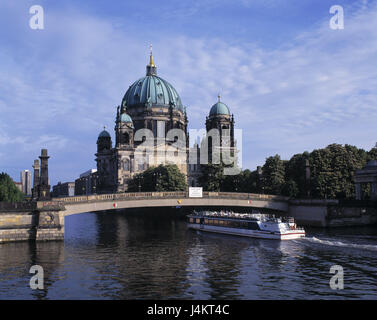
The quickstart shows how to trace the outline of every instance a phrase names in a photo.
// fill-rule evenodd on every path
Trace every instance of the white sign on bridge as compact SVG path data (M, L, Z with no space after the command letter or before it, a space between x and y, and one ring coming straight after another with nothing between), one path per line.
M202 198L203 196L203 188L201 187L189 187L189 197L191 197Z

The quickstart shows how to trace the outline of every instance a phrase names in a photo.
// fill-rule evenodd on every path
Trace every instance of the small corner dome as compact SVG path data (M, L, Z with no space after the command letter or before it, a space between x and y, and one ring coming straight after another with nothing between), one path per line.
M211 107L209 115L211 116L220 115L230 115L230 113L229 109L227 105L219 101Z
M111 138L110 134L105 130L104 130L99 134L98 138Z
M122 115L121 113L120 120L121 122L126 123L133 123L132 119L127 113L123 113Z

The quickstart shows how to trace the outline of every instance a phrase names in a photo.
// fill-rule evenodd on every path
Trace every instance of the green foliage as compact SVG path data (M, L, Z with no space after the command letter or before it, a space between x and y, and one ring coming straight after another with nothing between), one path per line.
M201 165L201 175L198 180L200 184L203 188L203 190L210 191L221 191L220 188L224 183L225 176L224 175L224 165L222 164L214 164L210 163L205 165Z
M290 160L286 162L285 171L285 183L283 187L282 193L286 196L297 197L304 197L307 195L308 183L306 179L306 165L305 167L306 162L309 158L309 152L305 152L302 154L297 154L293 156Z
M367 161L373 160L377 160L377 146L373 148L367 153Z
M348 145L343 146L338 144L333 144L323 149L315 150L310 154L311 184L311 193L312 197L323 198L353 198L355 193L353 178L355 170L360 169L366 164L367 158L367 154L364 150Z
M138 174L130 181L128 191L133 192L138 192L139 190L142 192L161 191L185 191L187 187L184 174L180 172L179 168L175 165L160 165L157 167L151 167L139 174Z
M282 193L284 196L295 197L298 195L300 190L299 189L296 182L292 179L286 181L283 186L282 189Z
M354 181L353 180L355 171L365 166L368 161L377 159L377 148L373 148L369 152L350 145L331 144L325 148L313 150L312 153L306 152L292 156L290 160L286 161L281 159L279 155L267 158L262 169L262 175L260 178L257 171L243 170L240 174L231 176L224 176L223 172L224 166L210 164L206 165L202 165L202 175L199 181L200 185L207 191L243 192L254 193L261 193L281 195L292 197L303 198L309 196L315 198L335 198L342 199L355 197ZM307 173L306 162L308 161L310 173L310 179L307 179ZM366 186L363 191L366 196L370 191Z
M17 187L9 175L3 172L0 175L0 201L11 202L16 202L23 201L24 199L24 195Z
M285 163L281 160L279 155L275 155L275 156L267 158L262 170L263 170L262 181L262 185L266 193L278 195L282 193L282 189L284 185L285 181Z
M226 176L223 183L221 187L221 191L232 192L259 193L259 181L257 171L251 171L247 169L236 175L230 175Z

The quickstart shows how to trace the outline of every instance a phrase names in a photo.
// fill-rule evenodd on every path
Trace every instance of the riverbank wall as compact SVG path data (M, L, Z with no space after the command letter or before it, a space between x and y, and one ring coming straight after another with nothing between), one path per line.
M304 199L297 200L289 200L289 206L288 215L294 217L298 225L314 227L336 227L359 226L370 225L377 224L377 203L374 201L346 200L338 200L330 199L326 200Z
M40 241L55 240L64 240L64 220L63 207L53 204L42 208L38 206L38 203L28 202L24 203L16 203L12 204L6 203L0 203L0 243L22 241L36 240Z

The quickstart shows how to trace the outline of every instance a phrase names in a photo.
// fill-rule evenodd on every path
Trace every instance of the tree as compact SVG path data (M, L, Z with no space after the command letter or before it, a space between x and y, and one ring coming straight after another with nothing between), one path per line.
M0 201L12 202L16 202L23 201L24 199L24 195L17 187L9 175L3 172L0 175Z
M255 171L251 171L248 169L242 171L237 175L231 175L225 176L220 186L221 191L232 192L255 193L261 192L260 191L258 179L259 179L256 169Z
M287 196L296 197L306 197L308 189L309 184L306 178L306 162L309 158L309 152L305 152L302 154L296 154L286 163L285 170L285 179L286 183L284 185L283 190L284 188L283 194Z
M143 172L136 175L129 183L128 191L134 192L138 191L147 192L156 191L160 192L165 191L184 191L187 189L187 185L184 174L180 172L179 168L175 164L167 165L162 165L162 164L157 167L151 167Z
M292 197L296 197L299 193L299 189L296 182L292 179L286 181L283 186L282 189L282 194L286 196Z
M280 195L282 190L282 188L285 182L285 162L281 159L279 155L275 155L275 156L267 158L265 163L263 167L263 182L262 182L264 189L267 194L271 194Z
M203 188L203 190L210 191L221 191L221 187L224 187L224 182L225 178L224 173L224 165L220 164L216 164L208 163L210 164L201 165L201 175L198 180L200 184Z
M311 181L312 187L311 192L313 197L326 198L354 198L355 192L353 179L355 170L362 168L366 163L367 159L367 154L363 149L359 149L353 146L347 145L343 146L338 144L332 144L323 149L314 150L310 155L310 164L312 175Z
M367 161L373 160L377 160L377 145L376 143L376 147L372 148L367 154Z

